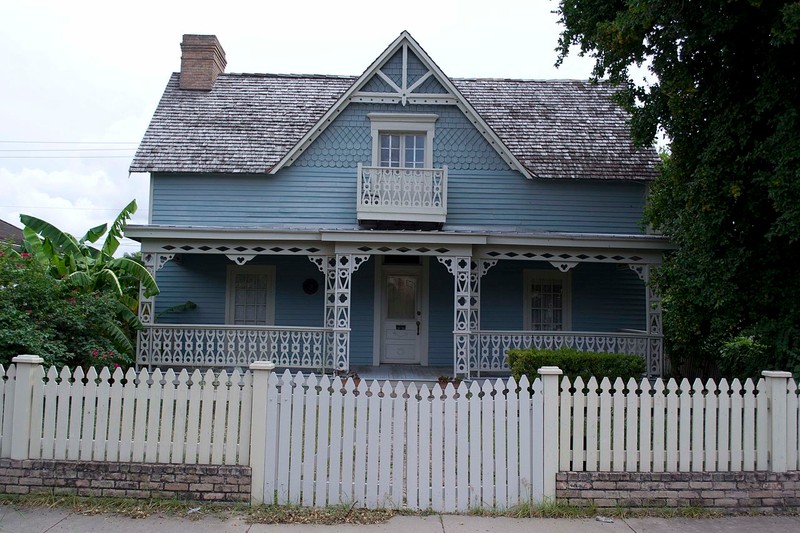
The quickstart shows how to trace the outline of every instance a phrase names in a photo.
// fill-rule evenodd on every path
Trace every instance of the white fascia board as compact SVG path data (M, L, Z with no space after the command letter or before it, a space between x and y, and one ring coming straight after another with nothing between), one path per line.
M486 236L478 234L464 234L433 232L424 232L382 231L370 230L368 231L321 231L321 240L325 242L383 243L400 244L456 244L477 245L486 244Z
M491 245L508 246L564 247L573 248L646 250L659 251L664 251L677 248L666 238L661 236L622 234L615 235L611 234L550 234L546 235L487 235L487 244Z
M256 228L186 227L128 225L123 235L137 241L158 239L159 240L196 240L229 241L233 240L240 241L301 241L320 242L320 231L300 231L284 230L272 231Z

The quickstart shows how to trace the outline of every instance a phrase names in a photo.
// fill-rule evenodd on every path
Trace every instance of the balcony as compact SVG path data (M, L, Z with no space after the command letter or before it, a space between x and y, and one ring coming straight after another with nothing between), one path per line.
M367 167L358 164L357 211L358 220L373 221L408 222L444 224L447 213L447 166L437 169L408 168Z

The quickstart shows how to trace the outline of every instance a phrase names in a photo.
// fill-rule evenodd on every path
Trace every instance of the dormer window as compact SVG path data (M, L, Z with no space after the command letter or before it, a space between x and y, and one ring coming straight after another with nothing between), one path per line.
M435 122L439 116L434 114L422 114L370 113L368 116L371 122L371 127L373 144L372 157L372 165L378 167L403 168L433 168L433 156L432 152L435 127Z

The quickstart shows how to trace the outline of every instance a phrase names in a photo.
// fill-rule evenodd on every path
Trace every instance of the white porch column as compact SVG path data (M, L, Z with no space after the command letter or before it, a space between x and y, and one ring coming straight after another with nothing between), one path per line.
M144 285L140 284L139 291L139 301L138 318L143 325L151 325L155 323L155 296L146 296ZM175 254L161 254L146 252L142 254L142 260L145 267L155 281L156 279L156 274L166 263L174 258ZM137 332L136 355L135 364L150 364L150 332L146 328Z
M440 256L436 258L454 275L455 282L454 287L454 375L459 377L470 378L470 357L471 345L470 341L471 305L471 297L473 293L471 289L471 258L466 256L454 257L444 257Z
M476 369L480 373L481 365L481 345L480 338L478 334L481 330L480 321L480 301L481 297L480 280L488 271L492 267L497 264L497 260L478 259L471 262L470 281L470 315L469 320L470 342L470 370Z
M663 338L661 297L653 288L650 282L650 265L644 265L643 271L646 288L647 332L650 336L648 349L647 372L648 376L659 376L663 375L665 368L663 350Z
M335 368L335 340L333 331L336 324L336 308L335 304L336 300L337 274L336 266L337 262L337 256L310 256L309 260L314 263L323 275L324 291L324 305L323 326L330 331L326 332L325 353L325 368Z
M366 255L343 254L337 253L335 257L335 262L333 298L333 315L334 319L333 330L333 369L345 371L349 370L350 311L350 304L352 280L352 274L357 271L361 264L367 261L370 256ZM329 295L328 288L328 282L330 278L326 277L326 321L328 317Z

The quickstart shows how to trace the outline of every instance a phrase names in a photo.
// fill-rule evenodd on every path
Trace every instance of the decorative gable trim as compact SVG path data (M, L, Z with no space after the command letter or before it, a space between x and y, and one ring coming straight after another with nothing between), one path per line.
M456 105L508 165L530 179L534 176L512 153L449 79L411 36L407 31L403 31L339 99L273 168L268 173L274 174L284 167L292 165L341 113L352 102L387 103L441 105ZM399 84L380 69L398 53L402 52L402 67L401 80ZM408 79L409 48L427 70L421 77L410 83ZM417 93L413 91L428 83L432 76L448 92L444 93ZM376 76L390 88L392 92L366 92L361 90Z

